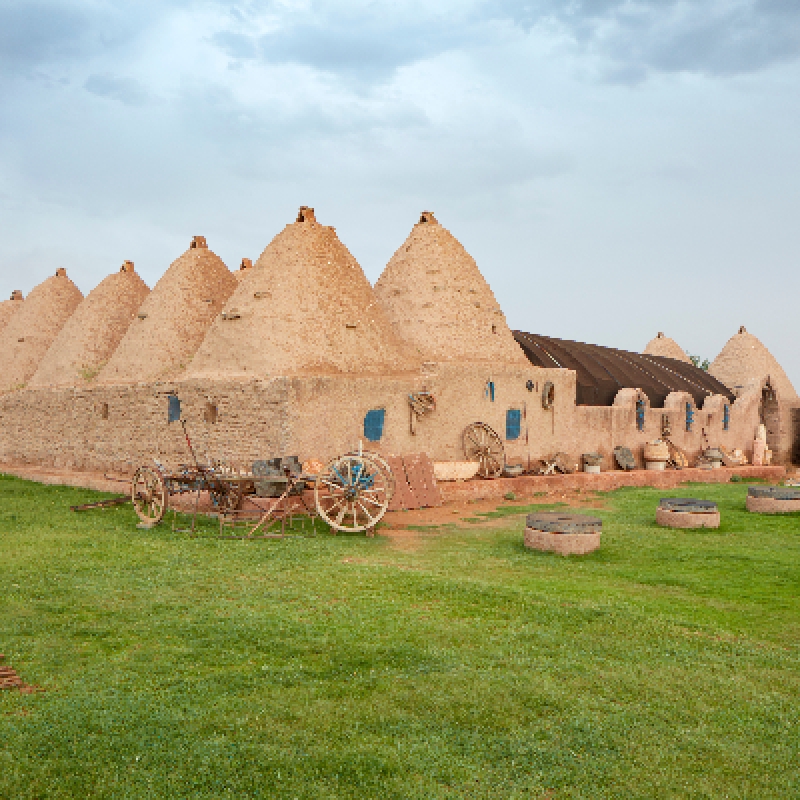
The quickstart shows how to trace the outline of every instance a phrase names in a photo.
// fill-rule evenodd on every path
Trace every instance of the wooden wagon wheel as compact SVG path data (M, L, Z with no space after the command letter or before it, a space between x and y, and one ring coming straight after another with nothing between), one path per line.
M387 477L388 482L387 491L388 500L390 503L396 489L396 484L393 472L389 464L380 454L373 451L362 451L361 455L365 456L378 463ZM355 451L347 455L359 455Z
M333 530L347 532L371 531L383 516L389 506L389 476L380 462L369 455L348 454L333 459L317 477L315 485L315 501L318 514Z
M491 427L484 423L478 422L468 425L465 429L463 435L464 452L467 459L471 461L478 461L480 465L478 472L484 478L491 478L498 477L501 473L505 464L504 446L499 436Z
M154 526L161 521L167 509L168 503L168 493L164 478L160 471L149 467L141 467L136 470L132 481L131 496L133 506L137 515L145 525Z

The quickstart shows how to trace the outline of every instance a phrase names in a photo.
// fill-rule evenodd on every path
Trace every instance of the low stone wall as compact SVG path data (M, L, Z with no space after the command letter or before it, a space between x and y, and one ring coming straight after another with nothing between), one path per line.
M763 478L777 482L784 478L786 470L783 466L759 467L748 466L735 468L667 470L663 472L641 470L631 471L612 471L598 474L576 473L567 475L523 476L516 478L501 478L493 480L474 480L462 482L440 482L439 486L444 502L461 502L469 500L499 500L512 491L518 498L530 497L540 492L554 493L560 490L609 491L626 486L647 486L668 489L673 489L687 482L710 483L728 483L733 475L740 475L744 482L753 478Z

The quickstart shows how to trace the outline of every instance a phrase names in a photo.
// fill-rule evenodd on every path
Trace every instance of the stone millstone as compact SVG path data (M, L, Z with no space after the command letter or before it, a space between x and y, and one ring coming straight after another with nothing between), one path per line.
M718 528L720 524L720 515L716 503L692 498L662 498L656 513L656 523L663 527L682 528L686 529L697 528Z
M769 486L765 487L751 486L748 490L748 494L746 504L748 511L755 513L764 513L768 514L800 512L800 488L790 487L779 487Z
M576 514L568 514L556 512L541 512L527 515L526 520L526 527L553 533L599 533L602 529L602 520L598 518Z
M552 512L529 514L526 519L526 527L524 541L526 547L543 551L552 551L564 555L583 555L599 548L602 525L602 521L598 518L581 515Z
M614 447L613 455L619 467L624 470L634 470L636 466L635 459L632 452L629 448L623 446Z

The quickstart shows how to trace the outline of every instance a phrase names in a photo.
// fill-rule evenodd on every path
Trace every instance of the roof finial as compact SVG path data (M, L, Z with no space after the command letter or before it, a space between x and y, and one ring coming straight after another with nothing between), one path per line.
M741 325L738 331L739 334L743 334L747 333L746 329L744 325Z
M315 214L314 209L310 207L306 206L301 206L298 213L297 220L298 223L303 222L316 223Z
M67 273L66 274L66 269L62 267L58 267L56 271L55 276L58 277L66 277Z
M657 337L657 338L662 339L660 338L665 338L665 336L664 332L658 332Z
M23 300L23 294L21 290L13 290L10 299L13 301L19 301Z
M190 249L207 249L207 242L205 236L194 236L190 245Z
M129 260L125 260L120 268L120 272L125 273L134 273L134 263Z
M431 223L435 224L437 221L434 216L433 212L429 211L422 211L419 222L421 224L427 223Z

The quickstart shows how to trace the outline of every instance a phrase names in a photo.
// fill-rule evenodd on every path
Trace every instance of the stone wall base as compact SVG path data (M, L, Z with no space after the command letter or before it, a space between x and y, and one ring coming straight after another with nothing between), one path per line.
M800 500L782 500L774 498L748 496L746 502L747 510L754 513L773 514L800 512Z
M547 532L528 527L525 529L524 542L525 546L531 549L554 552L564 555L582 555L592 552L600 547L600 533L575 533L571 534Z
M675 511L659 508L656 511L656 521L659 526L666 527L684 529L707 528L718 528L720 524L720 512L704 513L697 513L681 511Z

